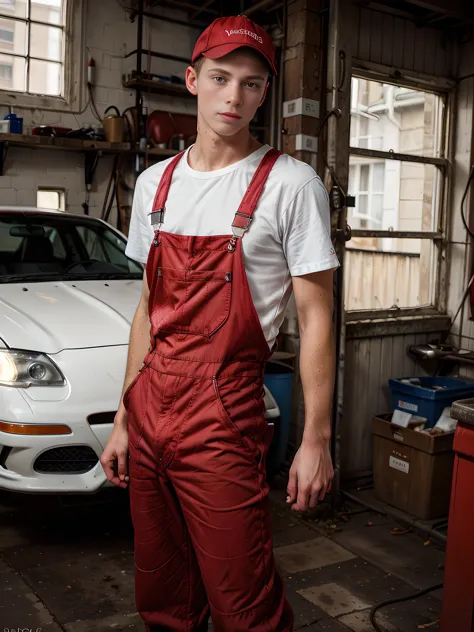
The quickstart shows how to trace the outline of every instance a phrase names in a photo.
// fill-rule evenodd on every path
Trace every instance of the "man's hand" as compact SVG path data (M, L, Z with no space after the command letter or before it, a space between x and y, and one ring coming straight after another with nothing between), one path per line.
M127 414L126 410L121 406L115 417L113 430L102 455L100 461L108 480L115 485L122 488L127 488L129 479L128 472L128 437Z
M295 456L289 476L287 503L291 505L292 511L307 511L308 507L315 508L319 500L323 500L327 492L331 490L331 484L334 474L329 447L329 441L321 437L317 440L309 443L303 441Z

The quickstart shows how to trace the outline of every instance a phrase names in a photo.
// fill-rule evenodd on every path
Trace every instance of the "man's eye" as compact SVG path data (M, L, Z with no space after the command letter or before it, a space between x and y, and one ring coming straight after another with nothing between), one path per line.
M217 77L212 78L218 83L222 83L226 80L222 77L217 76Z
M254 89L258 87L258 84L254 83L248 82L246 85L251 88Z

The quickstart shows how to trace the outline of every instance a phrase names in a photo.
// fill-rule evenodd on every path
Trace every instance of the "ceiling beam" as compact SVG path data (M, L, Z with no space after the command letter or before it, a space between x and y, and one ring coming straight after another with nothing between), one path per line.
M206 0L201 7L198 8L194 13L190 13L189 18L190 21L192 21L198 17L202 12L207 10L216 0Z
M474 20L474 4L465 0L405 0L409 3L426 9L438 13L451 17L459 19Z
M180 0L162 0L161 6L172 6L196 12L197 6L193 4ZM204 8L203 6L202 11L216 16L220 16L220 12L214 9L210 8Z
M276 0L260 0L251 6L245 9L244 12L245 15L249 16L259 10L271 10L273 7L269 5L277 4Z

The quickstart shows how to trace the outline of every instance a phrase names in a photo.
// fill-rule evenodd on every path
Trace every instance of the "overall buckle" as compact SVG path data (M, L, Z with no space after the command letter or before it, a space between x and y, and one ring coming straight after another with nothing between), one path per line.
M237 239L242 239L244 235L248 229L253 219L253 218L243 213L237 212L236 216L244 217L247 221L245 226L238 226L233 223L232 226L232 230L233 236L230 240L228 247L228 250L233 253L236 247Z
M164 218L165 209L163 206L163 208L156 210L158 211L153 211L149 214L150 216L150 221L152 226L155 227L161 226L163 224Z

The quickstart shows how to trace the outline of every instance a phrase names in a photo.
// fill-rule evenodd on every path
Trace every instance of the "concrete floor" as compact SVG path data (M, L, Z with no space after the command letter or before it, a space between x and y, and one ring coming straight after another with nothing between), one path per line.
M133 566L132 531L125 492L111 490L90 498L67 497L63 499L14 495L0 492L0 629L17 632L99 632L143 630L141 620L135 612L133 597ZM411 594L417 590L442 582L443 551L433 543L425 544L426 539L414 534L394 536L390 531L396 524L390 519L364 509L352 502L346 508L353 512L337 518L335 522L309 516L299 517L284 506L284 490L275 489L271 493L275 551L278 565L287 585L288 597L295 611L296 630L334 632L339 631L370 632L369 613L374 603ZM377 620L386 632L408 632L440 619L440 591L388 607L377 613ZM439 630L439 624L428 626L431 631Z

